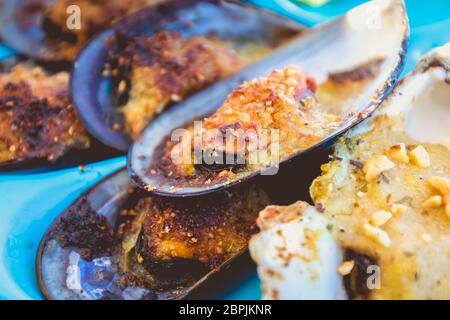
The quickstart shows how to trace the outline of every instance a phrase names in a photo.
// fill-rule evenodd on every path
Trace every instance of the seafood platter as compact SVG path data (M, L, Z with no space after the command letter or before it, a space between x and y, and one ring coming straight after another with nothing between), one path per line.
M0 175L6 190L0 205L16 207L16 215L4 219L15 230L5 232L0 267L0 298L43 298L55 300L166 300L218 298L256 273L260 296L265 299L450 299L450 44L442 43L419 58L413 71L401 74L407 61L410 30L407 7L403 0L372 0L313 26L247 1L205 0L145 0L131 1L75 0L0 1L0 42L17 54L0 61ZM12 179L10 195L19 183L39 184L55 193L47 196L37 188L28 202L16 205L8 197L8 177ZM20 265L15 276L7 270ZM21 234L33 232L33 241ZM28 217L29 210L41 212Z

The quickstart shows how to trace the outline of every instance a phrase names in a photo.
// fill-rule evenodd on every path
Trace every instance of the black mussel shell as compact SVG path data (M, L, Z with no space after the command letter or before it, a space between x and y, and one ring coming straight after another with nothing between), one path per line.
M43 31L40 26L41 24L42 13L47 7L53 3L53 0L14 0L10 1L3 1L0 5L0 36L3 41L17 51L32 57L45 59L46 56L52 55L45 46L43 40L45 36Z
M86 299L90 300L107 299L160 300L190 298L211 298L226 290L249 275L255 269L246 249L240 254L229 259L213 270L205 269L189 260L154 263L148 267L146 263L126 262L132 265L127 272L119 272L119 265L125 261L136 261L136 253L144 244L138 238L133 247L124 257L121 253L122 247L121 225L125 218L121 213L124 208L134 208L140 198L150 194L138 189L132 192L132 184L125 168L107 177L85 193L62 213L52 224L41 241L36 258L36 267L39 286L45 297L51 299ZM191 199L195 207L187 206L196 212L206 203L213 206L218 206L216 200L220 203L226 203L234 200L229 198L230 194L226 192L225 197ZM148 270L152 268L158 270L156 283L151 288L141 282L139 277L145 277L145 273L138 273L143 267ZM267 205L269 200L261 188L261 193L256 193L258 210ZM161 199L161 201L180 201L174 208L185 208L187 199ZM188 284L183 284L186 279Z

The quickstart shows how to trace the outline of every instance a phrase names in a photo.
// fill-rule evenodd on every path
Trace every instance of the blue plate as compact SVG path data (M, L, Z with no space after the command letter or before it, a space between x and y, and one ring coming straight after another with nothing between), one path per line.
M35 273L35 256L40 239L55 217L84 191L101 179L125 164L125 157L120 157L87 166L86 171L82 172L77 168L67 169L49 172L37 172L0 174L0 299L39 299L43 298L38 288ZM411 40L405 72L412 70L419 57L432 48L450 41L450 1L446 0L423 1L406 0L411 26ZM334 0L318 9L282 0L252 0L256 4L271 9L310 26L325 22L341 14L354 6L364 2L360 0ZM234 290L219 298L230 299L257 299L261 298L259 281L256 274L240 284ZM0 45L0 60L14 55L13 51Z

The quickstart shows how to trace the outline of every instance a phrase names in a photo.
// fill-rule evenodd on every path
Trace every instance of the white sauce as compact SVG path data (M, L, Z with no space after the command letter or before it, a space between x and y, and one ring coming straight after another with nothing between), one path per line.
M252 257L257 263L259 276L263 283L263 299L347 299L346 293L342 282L342 278L335 269L342 263L342 253L336 242L327 228L328 220L311 206L299 217L286 223L277 224L255 236L250 243L250 250ZM287 255L291 258L286 259Z

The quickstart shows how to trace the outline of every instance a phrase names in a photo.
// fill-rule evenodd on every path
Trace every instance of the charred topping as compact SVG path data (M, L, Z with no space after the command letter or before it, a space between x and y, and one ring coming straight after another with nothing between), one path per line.
M143 197L132 210L145 216L133 253L134 263L144 267L154 277L159 280L151 286L165 287L185 285L193 283L210 271L220 267L225 261L236 256L245 251L249 239L257 230L255 221L259 210L269 203L266 195L260 190L256 188L253 190L241 189L231 192L225 191L195 199L170 199L155 197ZM124 228L130 228L134 227L129 224Z
M114 237L113 230L108 226L106 218L98 214L91 206L86 197L82 197L61 217L51 232L62 248L71 247L75 248L83 259L88 260L104 255L110 255L113 244Z
M135 139L145 125L157 114L172 102L178 102L188 95L201 89L238 70L242 64L236 52L226 46L223 41L211 36L193 36L186 39L180 31L160 31L151 36L131 37L119 32L106 45L113 45L109 53L109 60L103 74L112 76L113 85L116 89L116 97L118 104L124 106L121 110L125 116L126 128Z
M18 130L23 138L23 142L27 145L28 149L35 150L39 149L47 143L45 128L43 123L56 116L61 115L66 106L70 104L70 99L67 92L60 92L57 97L62 103L55 106L50 106L48 99L45 98L41 99L33 95L29 87L26 83L22 82L16 84L9 82L3 88L3 95L0 99L0 112L14 113L14 119L11 124L14 131Z
M155 151L154 159L159 159L159 161L152 161L152 165L148 170L148 175L158 177L169 182L173 183L174 187L182 185L188 181L194 185L206 185L213 182L215 183L228 181L233 175L245 170L245 165L221 165L215 164L207 165L204 163L194 165L193 169L194 169L192 176L187 177L179 173L179 167L171 160L171 151L178 141L172 141L168 138L165 138L162 143L158 145ZM194 161L193 156L191 161Z
M75 45L77 43L78 39L77 34L68 30L65 30L48 17L44 17L42 24L43 29L47 36L48 40L53 42L60 41L65 42L71 45Z
M219 195L202 199L191 200L183 199L183 201L170 201L160 198L145 198L138 205L138 209L147 211L147 215L144 225L143 230L147 240L143 254L148 257L164 259L169 259L182 253L174 251L163 252L159 246L162 239L171 239L180 240L186 245L190 255L206 264L211 269L217 267L237 251L241 251L246 244L250 236L257 231L254 221L258 212L262 207L262 200L253 195L252 201L256 203L248 203L246 198L224 192ZM246 195L251 196L247 191Z

